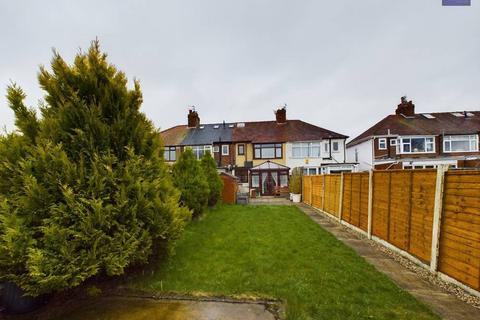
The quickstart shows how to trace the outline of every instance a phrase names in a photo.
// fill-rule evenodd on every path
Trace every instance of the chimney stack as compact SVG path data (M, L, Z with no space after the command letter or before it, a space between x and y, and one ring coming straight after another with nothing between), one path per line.
M410 101L407 101L407 97L406 96L402 96L404 97L401 97L401 103L398 105L395 113L398 115L403 114L401 115L408 116L414 116L415 114L415 106L410 99Z
M193 106L190 110L189 108L188 119L188 128L194 128L199 126L200 124L200 119L198 113L196 112L194 107Z
M277 124L282 124L286 123L287 119L286 118L286 105L280 108L275 111L276 119Z

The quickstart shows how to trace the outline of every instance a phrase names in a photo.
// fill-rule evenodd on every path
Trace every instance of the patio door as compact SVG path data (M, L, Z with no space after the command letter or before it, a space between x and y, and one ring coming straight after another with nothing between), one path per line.
M274 194L274 190L275 188L276 182L271 172L265 172L265 171L261 173L262 189L262 195L268 195L266 196L272 195Z

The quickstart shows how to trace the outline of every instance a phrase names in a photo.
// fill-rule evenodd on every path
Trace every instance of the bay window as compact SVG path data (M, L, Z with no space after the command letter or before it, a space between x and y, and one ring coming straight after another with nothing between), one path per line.
M478 151L478 135L452 135L448 136L443 136L443 148L444 152L473 152Z
M254 147L254 158L257 159L278 159L282 158L282 144L255 144Z
M164 148L164 157L165 161L176 161L176 148L171 146L168 146Z
M303 142L301 143L293 143L292 146L292 153L291 157L294 158L316 158L320 157L320 155L321 147L320 142Z
M403 137L399 139L400 144L399 146L400 148L400 153L431 153L435 152L434 137Z

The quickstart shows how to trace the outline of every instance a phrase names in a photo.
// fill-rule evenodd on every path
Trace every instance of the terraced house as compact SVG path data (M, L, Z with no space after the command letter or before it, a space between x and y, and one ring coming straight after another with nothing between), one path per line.
M411 101L407 101L406 97L402 97L394 115L389 115L348 143L347 148L348 160L358 162L360 171L375 169L413 169L434 168L441 164L445 164L455 168L480 168L479 136L480 130L480 111L464 111L429 113L415 113L415 106Z
M286 113L286 108L280 108L275 113L275 120L269 121L237 122L205 124L201 123L198 112L194 110L189 111L187 125L179 125L161 132L165 149L165 157L166 161L173 163L185 148L191 148L199 159L204 156L206 151L210 151L217 163L219 170L230 172L239 178L240 182L251 190L255 189L260 195L273 195L283 188L288 188L290 169L301 166L306 174L312 174L331 173L355 170L354 164L346 163L346 153L345 144L347 136L298 120L287 120Z

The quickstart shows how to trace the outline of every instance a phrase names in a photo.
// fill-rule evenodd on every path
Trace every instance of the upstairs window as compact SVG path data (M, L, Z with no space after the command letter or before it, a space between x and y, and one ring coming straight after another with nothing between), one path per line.
M173 146L169 146L164 148L164 159L167 161L176 161L176 148Z
M222 155L229 155L229 145L222 145Z
M330 149L330 146L328 142L327 141L324 145L324 150L325 154L328 154Z
M444 152L474 152L478 151L478 135L456 135L452 136L444 136L443 141L443 146Z
M406 138L400 138L400 153L431 153L435 152L434 141L434 137L410 137Z
M387 148L387 139L385 138L379 138L378 141L378 149L381 150L386 150Z
M238 147L238 155L245 155L245 145L243 144L239 144Z
M306 143L293 143L292 146L292 153L291 157L294 158L316 158L320 157L320 150L321 152L320 142L308 142Z
M255 144L254 147L254 158L257 159L278 159L282 158L282 148L283 150L282 144Z
M338 141L334 141L333 143L332 141L332 151L334 152L338 152L339 150L339 143Z
M208 151L209 151L211 155L212 150L212 146L208 145L203 145L205 146L192 146L187 148L190 148L192 150L197 159L201 159L206 153Z

